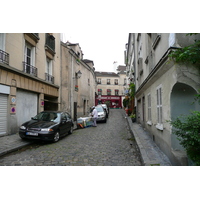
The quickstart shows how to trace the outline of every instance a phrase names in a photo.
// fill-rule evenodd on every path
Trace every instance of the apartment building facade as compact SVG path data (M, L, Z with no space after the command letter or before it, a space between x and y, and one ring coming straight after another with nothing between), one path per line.
M65 43L61 42L61 86L60 90L61 94L61 109L70 112L75 122L77 119L77 117L81 117L88 116L90 109L94 104L95 102L96 80L94 71L95 71L93 60L83 59L83 53L79 44L77 43L71 43L67 42Z
M0 33L0 112L0 135L17 133L20 124L28 120L39 112L51 109L55 110L59 109L60 103L59 93L60 77L60 34L58 33Z
M110 108L122 108L122 102L125 96L126 77L125 66L118 66L117 70L118 72L117 73L113 72L103 72L97 71L95 72L97 81L97 92L95 103L95 105L102 103L109 102L110 106Z
M135 83L136 89L135 99L137 123L140 123L151 135L153 140L159 147L169 158L173 165L187 165L188 161L187 156L183 148L179 143L175 135L172 134L172 128L166 120L171 120L183 114L189 114L191 110L200 110L198 103L194 101L194 96L198 91L200 87L200 78L198 69L194 66L174 63L168 56L170 52L177 48L183 47L192 43L199 37L198 35L189 37L185 34L177 33L130 33L129 36L127 49L126 53L127 75L131 81Z

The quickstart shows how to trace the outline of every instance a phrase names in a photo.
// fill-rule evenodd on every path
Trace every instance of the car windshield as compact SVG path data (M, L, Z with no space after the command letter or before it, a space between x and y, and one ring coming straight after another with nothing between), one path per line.
M99 107L96 107L97 112L104 112L103 108L101 106L97 106Z
M35 120L50 121L55 122L59 122L60 120L60 114L59 113L51 112L42 112L40 113L34 117L32 118Z

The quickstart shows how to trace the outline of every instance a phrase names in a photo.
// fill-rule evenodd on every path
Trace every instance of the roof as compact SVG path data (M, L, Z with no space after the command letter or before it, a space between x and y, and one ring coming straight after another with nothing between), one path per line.
M96 78L97 77L119 77L119 75L114 72L105 72L95 71Z
M126 74L126 66L120 65L119 65L117 69L119 75L120 74Z
M117 71L126 71L126 66L122 65L120 65L117 67Z
M83 58L83 62L86 63L93 63L94 66L94 62L92 60L84 59Z

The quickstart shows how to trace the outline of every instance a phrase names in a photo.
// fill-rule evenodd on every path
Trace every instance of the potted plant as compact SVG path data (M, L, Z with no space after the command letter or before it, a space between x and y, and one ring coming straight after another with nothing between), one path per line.
M132 121L132 122L136 122L136 115L132 113L130 116L130 117Z

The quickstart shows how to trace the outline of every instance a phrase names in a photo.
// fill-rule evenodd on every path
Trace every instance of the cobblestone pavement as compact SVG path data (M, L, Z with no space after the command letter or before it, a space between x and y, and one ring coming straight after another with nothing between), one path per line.
M37 143L32 145L17 152L9 154L5 156L0 158L0 166L7 166L141 166L140 154L136 148L135 141L133 137L128 128L127 120L124 117L124 110L120 109L114 109L110 110L110 114L107 123L98 123L96 127L91 127L83 129L74 130L73 134L67 136L63 138L57 143Z

